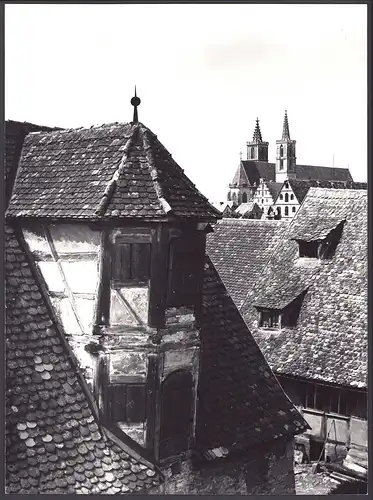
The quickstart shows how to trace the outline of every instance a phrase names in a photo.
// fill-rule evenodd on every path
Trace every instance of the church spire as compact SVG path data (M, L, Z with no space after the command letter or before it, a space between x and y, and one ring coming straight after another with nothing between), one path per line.
M285 110L285 113L283 125L282 140L290 140L290 136L289 125L288 121L287 110Z
M259 143L263 142L260 128L259 124L259 120L257 117L253 137L253 142L257 142Z

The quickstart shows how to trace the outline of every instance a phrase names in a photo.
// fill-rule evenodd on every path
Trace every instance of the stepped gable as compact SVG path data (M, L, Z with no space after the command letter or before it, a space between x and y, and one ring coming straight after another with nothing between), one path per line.
M155 466L139 456L125 445L119 445L106 437L105 431L98 423L88 390L77 368L67 342L52 320L48 307L31 265L13 230L6 226L5 242L6 318L6 493L31 494L48 493L52 494L65 493L91 494L98 493L131 493L140 492L159 483L160 477Z
M251 449L256 445L277 439L288 438L304 431L309 427L282 390L238 310L226 289L210 259L206 256L203 295L203 309L201 321L201 371L199 385L199 405L197 417L196 438L198 447L203 450L208 450L223 447L227 452Z
M164 220L170 215L181 218L197 218L201 220L214 220L221 215L196 188L153 133L141 123L114 124L44 133L31 133L25 139L18 173L7 215L13 218L80 219L96 220L104 218L108 219L129 218L149 220Z
M290 224L289 231L284 234L258 280L252 293L247 296L241 312L271 367L276 373L306 378L358 388L366 388L367 379L367 232L367 190L310 188L299 210ZM281 309L285 303L298 297L303 288L304 294L296 326L282 328L274 333L258 328L258 312L254 305ZM302 262L298 257L299 253L297 240L309 241L322 240L336 228L341 228L341 236L333 256L327 259Z
M287 230L289 224L285 221L279 220L231 219L223 219L214 226L214 232L207 235L207 252L219 274L219 275L238 308L240 309L247 295L253 288L270 257L275 247L282 237L283 232Z

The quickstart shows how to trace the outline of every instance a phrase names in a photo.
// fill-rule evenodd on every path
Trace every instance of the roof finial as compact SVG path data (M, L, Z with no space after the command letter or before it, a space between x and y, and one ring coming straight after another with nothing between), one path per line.
M253 142L262 142L262 137L260 128L259 124L259 120L257 116L256 120L256 124L254 130L253 138Z
M137 97L136 90L136 84L135 86L135 96L131 99L131 103L134 107L133 122L134 123L138 123L138 115L137 108L140 104L141 102L140 98Z
M282 140L290 140L290 136L289 125L288 121L287 110L285 110L285 114L284 118L283 127Z

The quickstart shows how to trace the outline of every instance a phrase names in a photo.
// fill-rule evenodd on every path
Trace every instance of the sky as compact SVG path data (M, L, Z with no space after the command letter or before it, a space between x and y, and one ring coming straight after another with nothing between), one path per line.
M256 118L259 117L263 140L269 142L269 161L275 162L275 141L281 138L284 110L288 112L291 138L296 140L297 163L341 167L349 167L355 181L367 181L367 6L359 4L178 4L38 4L7 5L5 9L5 118L43 125L71 128L96 124L131 121L134 112L130 102L136 84L141 103L138 109L139 120L152 130L200 191L212 201L225 200L229 184L239 163L240 150L246 159L246 142L252 139Z

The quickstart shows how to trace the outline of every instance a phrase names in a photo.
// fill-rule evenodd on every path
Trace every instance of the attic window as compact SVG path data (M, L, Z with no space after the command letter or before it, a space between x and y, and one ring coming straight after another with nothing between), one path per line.
M273 329L280 329L280 314L278 311L270 310L265 310L265 309L260 312L260 327L264 328Z
M116 285L120 285L127 284L142 285L146 284L150 277L150 261L151 243L116 243L113 247L112 264L112 279Z
M298 243L299 243L299 257L314 258L318 258L319 254L319 245L320 245L318 241L311 241L309 242L300 240Z

